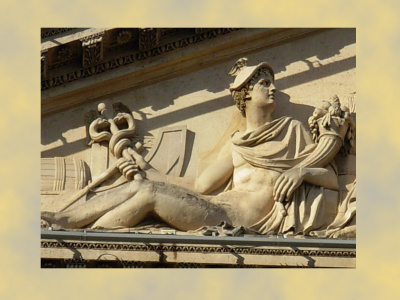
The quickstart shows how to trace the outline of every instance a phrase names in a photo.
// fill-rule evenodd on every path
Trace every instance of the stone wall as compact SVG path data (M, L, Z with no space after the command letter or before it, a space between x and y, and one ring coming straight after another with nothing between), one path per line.
M227 73L238 58L246 55L251 65L267 59L275 70L277 93L276 98L277 104L276 117L284 115L292 116L307 124L307 119L312 113L314 106L318 106L322 100L327 99L335 93L345 102L355 91L356 85L355 72L356 60L355 29L331 29L278 45L268 46L253 52L251 43L243 45L243 53L224 62L204 68L200 65L191 72L139 88L129 89L99 98L89 103L46 116L42 120L42 157L76 157L90 163L90 148L86 146L86 131L84 121L85 113L92 109L96 109L97 104L101 102L107 103L122 102L131 109L137 121L137 131L139 135L156 137L160 128L168 126L186 125L188 130L188 154L191 160L185 167L184 176L195 176L199 168L199 158L207 158L216 147L220 147L240 124L241 120L228 89L232 79ZM109 75L105 73L102 77L106 81Z
M314 108L337 93L343 105L349 106L355 117L356 65L356 29L338 29L312 30L308 32L263 30L259 29L242 29L207 41L131 64L121 69L112 70L57 87L42 91L42 110L47 113L49 104L53 111L43 115L41 127L42 158L62 157L82 162L89 171L87 179L94 177L106 169L114 160L106 148L98 145L96 149L88 146L87 113L91 110L95 110L101 101L111 108L113 103L121 102L131 110L137 123L137 136L147 144L144 155L151 150L151 146L158 137L161 128L187 126L185 157L178 175L193 179L214 159L221 147L228 142L232 133L244 126L243 119L235 106L228 89L233 78L227 74L238 58L247 57L250 66L266 60L274 67L277 91L275 100L278 104L274 117L291 116L303 122L308 127L307 120ZM339 178L343 187L355 180L355 154L343 159L339 158L339 172L344 176ZM48 192L42 194L42 209L54 207L54 195L59 193ZM175 145L171 152L181 151L182 145ZM232 45L232 50L226 49L226 44ZM70 173L77 172L72 165ZM181 62L182 70L178 69ZM343 193L348 192L342 187Z

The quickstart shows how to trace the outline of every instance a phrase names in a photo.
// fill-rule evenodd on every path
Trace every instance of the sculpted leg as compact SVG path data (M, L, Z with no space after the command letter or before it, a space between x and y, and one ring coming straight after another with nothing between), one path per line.
M86 226L129 199L135 195L139 191L142 184L140 181L135 181L130 184L126 184L107 191L101 192L92 196L93 197L83 204L65 211L57 212L41 212L41 218L49 223L50 225L55 224L60 226L63 228L81 228Z
M150 214L157 215L162 220L174 228L185 231L197 229L203 226L212 225L217 225L222 221L231 222L225 209L207 200L207 198L196 193L174 185L147 181L145 186L133 196L98 219L91 227L98 228L133 227Z
M130 227L134 226L144 219L149 213L153 211L154 203L153 193L150 188L145 188L136 193L135 195L119 205L99 218L90 228L102 228L125 227Z
M141 181L138 180L106 192L102 192L94 196L85 203L75 208L62 212L55 213L47 212L42 212L42 218L52 224L56 224L64 228L81 228L90 225L91 228L102 228L131 227L136 225L151 213L158 216L165 222L175 228L184 231L197 229L203 226L208 226L217 225L223 221L232 223L231 216L231 206L227 203L220 205L211 201L207 196L203 196L189 190L170 184L149 181L145 180Z
M158 183L154 183L153 187L154 199L154 213L160 217L164 221L168 224L177 229L185 231L190 230L194 230L204 226L210 226L217 225L223 221L232 223L228 212L230 209L229 205L223 206L213 203L210 197L204 196L183 188L173 185Z

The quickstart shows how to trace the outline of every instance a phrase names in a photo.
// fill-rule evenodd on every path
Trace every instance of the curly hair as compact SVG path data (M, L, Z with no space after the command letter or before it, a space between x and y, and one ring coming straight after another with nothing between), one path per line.
M257 80L262 74L271 75L268 69L264 68L262 68L257 71L245 85L244 87L243 87L239 90L233 90L231 93L237 107L241 113L243 117L246 117L245 111L246 105L246 101L252 98L250 93L253 89L254 85L256 84Z

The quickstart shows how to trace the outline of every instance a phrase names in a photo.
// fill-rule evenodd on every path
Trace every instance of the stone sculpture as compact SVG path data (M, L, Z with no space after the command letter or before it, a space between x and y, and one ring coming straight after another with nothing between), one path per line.
M96 180L83 189L65 205L64 209L58 212L42 212L42 219L50 224L66 228L104 228L133 227L149 216L156 216L174 228L185 231L195 230L205 226L215 226L224 222L235 227L245 227L261 234L280 234L311 235L323 237L355 237L355 230L343 230L355 216L355 205L351 205L351 212L338 215L339 196L337 175L332 162L339 150L350 146L354 138L355 126L346 108L340 106L339 97L333 97L330 102L325 101L322 107L316 109L309 121L312 137L300 122L288 117L283 117L273 120L271 115L275 108L274 71L266 61L254 66L247 66L247 59L241 58L234 66L229 74L236 78L229 89L238 108L246 119L246 131L232 134L231 143L226 144L216 160L192 183L183 178L165 175L153 168L140 154L140 145L131 148L128 138L116 139L119 132L116 123L123 119L127 120L129 130L134 130L134 122L129 114L119 115L115 120L107 116L105 107L99 106L103 118L92 124L93 137L98 136L96 128L101 130L103 122L110 124L111 135L104 134L104 139L110 140L110 148L119 160ZM92 190L117 170L122 173L126 182L101 191ZM207 195L228 183L231 187L215 196ZM68 207L83 195L87 195L88 200L78 206ZM350 193L348 203L355 203L355 185L354 192Z

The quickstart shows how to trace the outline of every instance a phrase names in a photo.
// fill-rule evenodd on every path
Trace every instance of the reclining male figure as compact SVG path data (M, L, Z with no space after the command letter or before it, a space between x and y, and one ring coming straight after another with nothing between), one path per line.
M164 175L154 169L138 154L133 157L141 172L145 173L147 179L137 179L103 192L90 193L89 198L84 204L58 213L42 212L42 219L65 228L80 228L84 227L99 228L133 227L150 215L156 216L174 228L186 231L219 224L224 221L235 226L251 227L263 233L293 230L300 222L308 222L294 230L300 232L315 230L327 225L315 220L320 218L311 214L306 221L300 220L297 205L302 201L310 202L306 209L314 205L312 201L325 201L323 198L293 200L293 196L307 198L305 194L297 193L301 185L316 186L320 195L324 188L338 190L337 176L328 165L342 145L333 138L330 150L318 151L310 136L301 123L288 117L284 117L273 120L271 115L275 108L275 98L274 73L267 61L254 66L247 66L247 59L239 59L230 74L236 77L230 89L237 106L246 120L246 131L232 134L232 142L226 144L214 163L207 168L194 183L188 183L185 179ZM231 178L232 188L215 196L206 196L226 183ZM120 158L119 166L122 173L132 167L132 163Z

